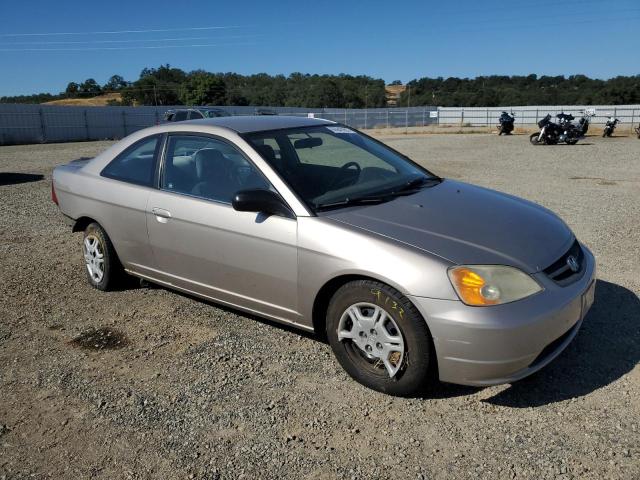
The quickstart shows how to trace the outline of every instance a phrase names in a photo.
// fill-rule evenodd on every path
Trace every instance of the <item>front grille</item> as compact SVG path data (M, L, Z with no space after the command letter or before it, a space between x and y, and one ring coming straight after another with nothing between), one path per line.
M576 281L581 278L585 270L585 255L578 241L576 239L569 250L553 263L543 270L548 277L561 286L566 286ZM577 263L578 267L576 271L572 270L568 260L570 256L573 257Z

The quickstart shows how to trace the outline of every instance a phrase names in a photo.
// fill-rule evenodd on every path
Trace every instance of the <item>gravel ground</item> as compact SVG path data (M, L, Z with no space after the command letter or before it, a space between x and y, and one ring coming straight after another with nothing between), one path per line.
M511 385L480 389L438 384L428 399L397 399L370 391L350 380L337 364L328 346L313 337L159 288L131 288L115 293L100 293L86 284L80 252L80 234L70 234L50 200L50 177L53 166L102 151L110 142L0 147L0 479L27 478L198 478L418 479L482 478L640 478L640 442L640 141L630 138L587 138L576 146L532 147L525 136L467 135L397 136L380 137L441 175L469 181L528 198L558 212L594 252L599 264L596 302L575 342L553 363L532 377ZM92 329L108 328L115 334L73 340Z

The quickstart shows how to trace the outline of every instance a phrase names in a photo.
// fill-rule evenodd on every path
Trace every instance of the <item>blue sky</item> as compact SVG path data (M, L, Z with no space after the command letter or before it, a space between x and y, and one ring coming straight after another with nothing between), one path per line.
M58 2L25 0L10 3L3 0L0 9L0 96L64 90L68 82L94 78L102 85L113 73L135 81L143 68L167 63L185 70L231 71L246 74L262 72L272 74L297 72L365 74L391 81L398 79L403 82L425 76L453 76L470 77L493 74L583 74L599 78L640 74L639 36L640 26L640 2L636 0L555 0L507 1L481 0L392 2L332 0L210 1L116 1L95 3L67 0Z

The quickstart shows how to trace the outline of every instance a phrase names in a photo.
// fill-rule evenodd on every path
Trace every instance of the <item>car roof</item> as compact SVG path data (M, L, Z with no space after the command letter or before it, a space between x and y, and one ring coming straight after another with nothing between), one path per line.
M235 116L201 119L179 122L184 125L188 124L214 126L224 127L235 131L238 133L246 133L281 129L311 126L318 126L336 123L327 120L304 117L290 116L270 116L260 115Z

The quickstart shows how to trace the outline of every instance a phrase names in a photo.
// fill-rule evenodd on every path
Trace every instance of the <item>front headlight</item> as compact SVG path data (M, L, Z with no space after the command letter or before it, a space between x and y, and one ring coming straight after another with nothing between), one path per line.
M451 282L459 297L465 304L473 306L484 306L508 303L525 298L541 291L542 287L530 276L518 269L510 266L490 265L464 265L450 268L448 274Z

